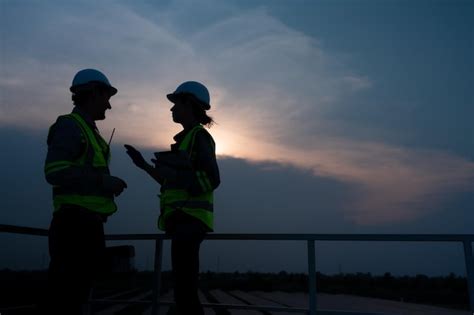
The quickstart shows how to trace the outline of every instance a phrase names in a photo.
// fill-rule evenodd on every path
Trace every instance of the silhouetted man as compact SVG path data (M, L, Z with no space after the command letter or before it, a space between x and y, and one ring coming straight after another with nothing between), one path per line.
M118 92L110 83L106 76L99 71L92 69L83 69L75 75L70 89L75 107L70 114L60 116L50 128L47 141L48 149L44 170L46 179L53 187L54 212L49 231L49 248L50 256L48 302L47 313L66 315L81 314L84 303L88 300L93 279L104 268L104 255L105 245L103 224L109 216L117 210L114 200L127 186L122 179L110 175L108 166L110 155L109 146L99 133L94 121L105 119L105 111L111 108L109 99Z

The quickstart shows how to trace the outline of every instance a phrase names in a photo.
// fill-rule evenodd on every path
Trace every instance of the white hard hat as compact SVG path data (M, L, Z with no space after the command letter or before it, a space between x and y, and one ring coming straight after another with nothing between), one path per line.
M107 77L101 72L97 70L93 69L83 69L78 72L74 77L70 89L71 92L75 92L78 88L83 87L91 83L99 83L107 86L110 90L111 95L115 95L117 93L117 89L111 85Z
M176 98L179 94L192 94L200 103L205 110L209 110L211 106L210 105L210 97L208 89L202 84L198 82L194 81L188 81L179 85L176 90L172 93L167 95L167 97L171 102L175 102Z

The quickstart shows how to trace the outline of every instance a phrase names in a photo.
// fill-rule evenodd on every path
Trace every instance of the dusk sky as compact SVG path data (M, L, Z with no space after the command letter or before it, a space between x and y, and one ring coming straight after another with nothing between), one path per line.
M69 88L75 72L86 67L102 70L119 92L111 99L112 109L98 126L107 140L114 127L111 172L126 179L130 187L117 200L120 210L106 224L106 233L156 233L159 186L132 165L121 146L124 142L136 145L151 159L153 151L166 150L180 127L172 122L169 102L165 96L186 80L203 82L211 90L211 115L218 123L209 130L216 142L222 181L216 193L215 232L224 233L474 233L474 2L457 0L375 1L350 0L318 1L237 1L16 1L0 0L0 138L2 142L1 223L48 228L52 210L51 191L43 176L47 129L59 115L72 111ZM323 272L390 271L394 273L464 273L461 244L393 244L325 243L318 247L318 265ZM265 242L238 250L227 242L205 243L201 255L203 269L215 269L217 260L220 270L305 271L305 244ZM0 268L42 268L47 257L47 241L2 234L0 244L6 252L0 256ZM142 268L150 265L152 244L137 246L137 264Z

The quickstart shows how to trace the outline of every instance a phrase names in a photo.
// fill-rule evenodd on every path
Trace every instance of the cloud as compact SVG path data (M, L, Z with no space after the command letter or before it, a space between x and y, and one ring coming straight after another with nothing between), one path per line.
M349 85L350 89L354 91L363 90L372 87L372 83L367 77L347 76L343 78L343 81L347 83Z
M256 9L242 13L220 21L201 30L191 38L208 70L218 81L217 89L219 110L224 114L249 118L245 123L254 129L266 129L266 135L284 133L293 136L303 135L304 129L298 128L287 129L290 125L302 122L301 118L310 116L312 120L303 120L314 129L323 118L321 114L345 95L353 91L370 87L371 83L368 78L356 75L339 60L337 55L323 49L317 39L290 28L272 16L264 9Z
M116 128L114 143L129 142L149 148L166 148L179 128L171 122L168 102L164 96L183 81L191 79L204 82L211 90L212 115L219 123L211 130L217 142L217 153L253 161L273 161L302 168L316 176L325 176L358 187L358 198L345 201L344 216L360 224L383 224L413 220L430 215L433 204L441 202L454 193L472 187L473 163L453 155L434 150L419 150L391 145L383 140L357 140L350 134L340 132L344 122L328 119L328 114L336 108L353 112L358 94L378 86L368 75L355 71L340 54L323 47L318 39L287 26L262 7L242 10L235 6L213 1L197 5L184 1L171 2L167 5L139 4L111 1L87 2L45 2L9 3L5 8L1 25L3 60L2 67L0 117L0 124L45 130L54 119L71 108L68 89L73 75L80 68L95 67L104 71L120 92L112 100L113 111L107 113L108 119L99 125L105 138ZM377 133L383 129L371 129Z
M350 198L340 205L346 218L361 225L381 225L420 220L424 217L436 215L441 205L458 192L474 192L474 163L458 156L435 150L417 150L383 144L378 142L358 141L348 140L344 138L321 136L309 141L305 149L283 145L276 145L272 143L262 143L257 139L246 143L246 149L242 155L253 161L270 160L277 161L282 164L291 165L305 169L316 176L322 176L336 179L356 188L355 198ZM227 152L232 152L232 144L224 143ZM246 141L241 139L234 144L239 147ZM252 150L257 146L261 150Z
M73 74L81 67L96 67L107 73L112 81L120 90L116 98L113 118L117 117L115 124L123 125L131 120L142 122L145 134L150 134L154 128L144 117L155 117L169 129L169 119L158 106L165 104L164 94L174 89L178 83L191 78L205 82L211 89L214 107L223 121L237 117L248 117L246 128L266 129L265 135L288 132L282 114L288 113L292 123L337 98L342 91L353 89L354 82L369 80L346 72L337 60L321 49L315 39L293 30L269 15L265 9L234 11L225 6L211 2L209 8L226 14L215 22L187 33L180 30L196 12L185 8L202 10L203 16L213 11L182 2L174 3L152 18L139 15L139 9L114 2L79 2L75 4L39 3L6 6L6 20L2 23L8 31L2 42L9 62L4 68L11 82L23 82L16 87L2 85L2 93L8 96L8 101L2 107L10 107L11 111L8 120L14 125L27 125L34 118L40 126L49 123L51 113L61 111L68 100L68 88ZM26 94L38 95L36 106L32 108ZM143 114L130 117L127 113L132 107L135 115L141 107ZM28 24L16 24L20 14ZM140 142L146 142L151 137L141 137Z
M47 125L54 114L68 110L71 104L68 90L73 76L78 69L88 67L97 68L105 72L120 91L120 100L117 104L118 114L126 115L128 109L127 104L133 104L135 109L141 107L146 109L155 100L162 99L165 89L171 89L176 80L172 78L172 72L182 63L177 61L192 59L192 53L185 43L176 39L165 30L136 15L130 10L115 2L103 2L99 4L92 2L78 2L65 4L31 2L26 5L6 5L8 19L1 23L8 32L3 38L2 43L8 63L2 64L5 76L9 78L9 82L22 82L16 86L1 84L2 94L6 95L5 100L0 106L9 112L8 120L11 124L29 126L33 120L38 128ZM36 95L35 106L31 104L30 95ZM27 23L17 24L19 16ZM158 93L154 93L157 86L163 87ZM169 81L167 85L162 84L164 78Z
M473 196L466 194L464 200L437 206L438 215L410 222L391 222L385 225L363 226L343 215L347 208L348 201L358 199L358 184L341 181L329 176L315 175L306 169L267 161L250 162L242 159L219 158L222 183L215 193L215 226L218 233L470 233L474 214L469 208L473 201ZM3 145L3 153L0 157L0 164L7 165L2 174L3 183L0 187L2 198L2 210L0 214L0 223L43 228L47 228L51 219L52 207L51 188L44 179L42 163L46 152L45 131L40 135L22 130L0 128L0 140ZM422 245L355 242L318 242L317 249L319 270L326 272L338 272L338 265L342 265L345 272L362 272L383 273L388 271L403 274L445 274L451 272L464 273L462 250L451 244L426 244ZM285 270L301 272L307 269L305 254L307 245L303 242L279 241L272 242L248 241L236 242L207 241L202 245L202 270L214 269L219 258L221 270L234 271L260 270L265 272ZM151 178L133 165L121 146L113 145L111 173L127 180L128 188L117 200L119 210L108 221L105 227L107 234L145 233L156 233L156 219L159 212L157 194L159 187ZM2 233L0 239L1 254L0 259L0 268L27 269L47 268L47 239ZM136 262L138 269L152 268L153 242L124 241L123 244L134 245L137 253ZM170 269L169 242L165 242L163 267ZM146 158L152 157L152 150L142 150ZM115 246L118 242L109 242L107 246ZM236 245L241 249L236 253Z

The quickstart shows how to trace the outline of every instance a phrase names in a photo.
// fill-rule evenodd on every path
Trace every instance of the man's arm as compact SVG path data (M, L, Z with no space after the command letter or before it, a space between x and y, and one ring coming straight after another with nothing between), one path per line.
M73 187L100 187L102 184L102 175L91 167L78 165L74 163L83 153L86 148L87 142L82 133L81 129L72 119L61 117L57 121L52 127L48 139L48 150L45 163L45 175L47 182L54 186Z

